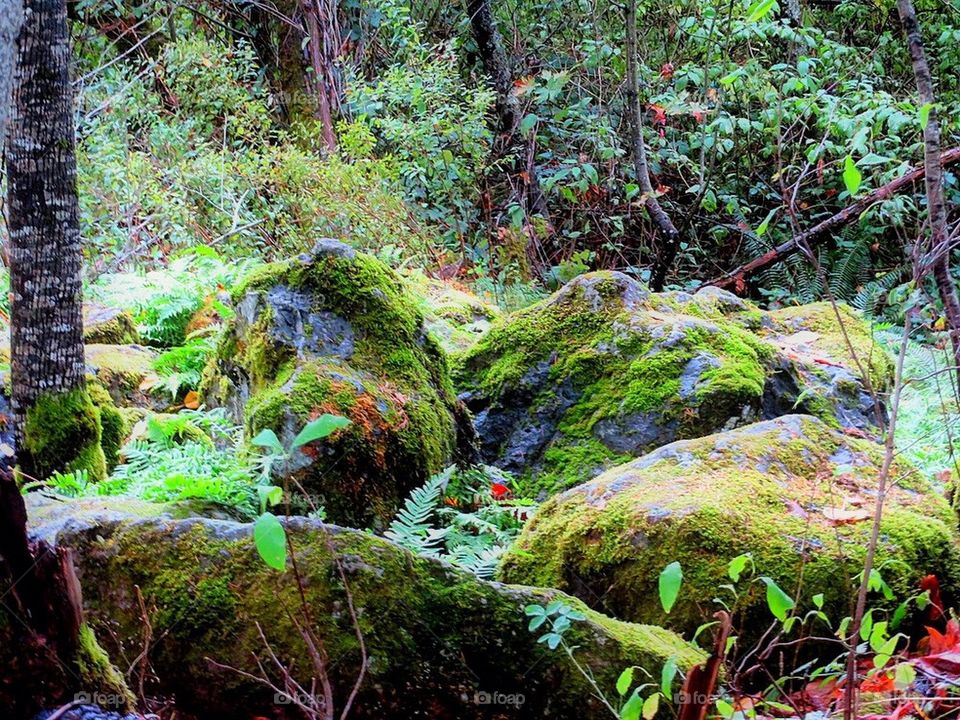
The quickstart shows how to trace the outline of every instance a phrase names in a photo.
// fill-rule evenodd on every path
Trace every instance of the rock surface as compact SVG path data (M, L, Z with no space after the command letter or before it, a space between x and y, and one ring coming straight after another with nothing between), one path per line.
M742 553L750 553L756 571L738 584L739 600L723 595L743 616L745 633L761 632L771 620L759 576L771 577L791 596L801 584L802 612L812 608L811 597L823 592L825 610L834 624L848 614L854 576L861 568L870 531L882 449L871 441L850 437L809 416L791 415L702 438L672 443L553 498L541 506L503 562L500 579L555 587L575 594L599 610L631 621L660 623L685 634L694 631L715 609L713 600L729 582L728 562ZM960 574L956 517L949 505L911 468L895 464L882 522L877 564L892 591L891 599L871 594L871 607L890 608L918 591L919 578L935 573L947 598L956 596ZM658 602L658 576L673 561L681 562L684 578L678 602L668 617Z
M336 699L342 703L357 676L361 656L349 609L353 603L370 665L351 718L397 718L608 717L581 676L561 650L550 651L527 627L524 606L562 598L577 608L582 604L557 592L487 583L438 561L418 557L370 535L301 518L288 521L311 622L326 648ZM295 666L298 679L309 686L309 664L300 634L290 620L302 612L293 572L278 573L265 565L252 546L252 525L202 519L174 520L169 516L151 517L148 504L106 500L61 504L33 496L28 500L33 534L74 550L89 621L113 658L134 657L142 650L144 627L137 591L141 593L153 631L148 662L158 683L146 690L176 697L179 711L209 720L235 718L238 706L248 715L274 716L274 693L239 673L214 667L206 658L249 672L257 672L252 652L264 658L265 649L256 627L258 622L276 655ZM668 630L616 621L587 610L588 620L574 623L569 635L579 661L591 669L601 687L612 689L618 674L629 665L639 665L655 675L668 657L677 657L682 667L699 660L699 654ZM517 706L483 703L485 695L522 698Z
M234 293L236 312L220 342L216 356L205 376L203 392L210 407L225 406L238 422L242 422L251 437L265 428L272 429L287 446L304 425L324 412L351 418L353 424L327 441L313 443L295 452L286 474L296 480L333 521L360 527L386 524L408 492L451 461L457 449L459 426L467 438L473 433L452 390L445 354L425 329L423 315L399 276L381 262L338 242L322 241L310 255L264 267Z
M453 362L455 384L474 415L484 461L527 477L526 494L542 498L589 479L608 468L673 441L700 436L791 412L810 412L833 424L869 428L875 418L870 397L838 334L839 326L828 305L769 314L725 291L709 288L694 295L678 292L654 294L628 276L614 272L596 272L576 278L546 300L508 317ZM846 309L841 309L853 341L871 355L867 372L875 388L883 390L890 375L889 359L873 341L862 320Z
M84 342L89 343L118 345L135 344L140 342L140 336L132 317L128 312L119 309L92 303L84 303L82 310L83 314Z

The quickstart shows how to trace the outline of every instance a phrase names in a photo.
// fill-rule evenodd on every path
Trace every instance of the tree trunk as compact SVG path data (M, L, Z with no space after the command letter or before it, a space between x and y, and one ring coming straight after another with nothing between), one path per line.
M6 146L12 302L11 322L12 414L19 463L25 474L44 477L56 469L87 469L94 480L105 475L99 416L86 391L81 318L81 254L76 183L73 112L69 70L70 46L64 0L25 0L23 22L17 34L12 99ZM129 694L88 630L83 630L79 587L69 550L52 551L43 541L28 542L25 505L14 472L8 467L0 471L0 585L4 599L0 659L5 667L0 688L0 703L12 717L27 717L45 704L58 704L83 687L108 692L116 705L129 705ZM4 23L0 38L0 89L9 86L4 71L10 62L9 26Z
M494 18L490 0L467 0L472 31L485 72L490 78L495 95L497 122L497 130L507 151L515 153L512 172L520 178L523 191L519 199L529 215L539 215L549 224L549 213L546 199L539 182L539 174L533 157L532 134L530 142L524 142L518 133L522 110L513 89L513 79L503 42Z
M632 153L635 176L642 195L645 207L659 229L661 245L656 254L656 260L651 279L651 288L656 291L662 290L667 274L675 259L678 250L679 232L670 218L660 205L650 179L643 133L643 111L639 97L639 78L637 58L636 0L628 0L625 11L627 70L626 88L627 104L631 122L631 137Z
M923 130L924 144L925 185L930 229L929 251L926 258L919 261L931 265L949 329L956 365L960 369L960 303L950 268L951 251L943 184L940 150L940 130L933 83L922 40L912 0L898 0L898 9L904 29L916 79L921 105L930 107L928 120ZM926 267L916 267L915 272L918 277L925 275Z

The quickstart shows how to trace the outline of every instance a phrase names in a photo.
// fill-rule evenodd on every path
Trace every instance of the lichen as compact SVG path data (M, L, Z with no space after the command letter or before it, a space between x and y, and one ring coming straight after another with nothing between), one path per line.
M86 471L89 480L96 482L106 477L106 463L101 443L101 413L84 386L64 393L47 393L39 396L32 406L26 409L23 433L23 446L18 458L21 470L28 478L44 480L56 472Z
M773 577L791 596L800 588L802 608L809 608L812 595L823 592L826 611L835 623L847 614L854 574L861 568L870 530L876 478L883 454L875 444L840 434L810 416L788 416L717 435L674 443L608 472L543 504L502 564L499 576L505 581L547 585L574 592L596 608L628 620L661 624L687 634L706 620L723 585L728 584L727 563L737 555L750 552L758 575ZM960 590L960 565L954 519L949 505L907 466L894 466L897 485L891 490L882 526L877 565L894 591L894 602L871 597L872 607L890 607L915 592L920 576L935 571L947 595ZM759 628L769 621L760 582L741 581L739 598L725 597L742 616L744 626ZM682 594L668 617L657 602L658 573L674 560L681 563L684 576Z

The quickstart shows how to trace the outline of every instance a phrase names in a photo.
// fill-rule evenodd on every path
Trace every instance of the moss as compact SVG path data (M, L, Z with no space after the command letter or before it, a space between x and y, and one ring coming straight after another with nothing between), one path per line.
M88 370L109 393L118 407L151 407L156 409L156 399L148 395L150 388L160 380L152 368L157 353L142 347L133 345L114 345L90 344L85 347L85 354Z
M500 309L472 294L469 289L454 282L430 278L417 270L403 276L425 318L426 326L447 352L463 351L472 346L501 314Z
M55 472L85 471L92 482L106 478L106 468L104 454L101 444L101 416L99 408L94 404L86 388L79 388L65 393L48 393L40 396L33 405L27 409L23 432L24 436L23 449L19 457L21 469L29 478L46 479Z
M875 390L881 392L889 387L893 377L893 362L888 353L874 340L871 327L856 311L844 304L838 304L836 311L828 301L784 308L769 313L773 333L792 333L805 331L817 334L809 343L822 356L840 362L856 371L858 360L867 373ZM855 349L856 360L850 352L850 344Z
M121 412L114 404L109 392L97 382L88 379L87 388L91 399L100 412L101 430L101 445L105 458L107 474L119 463L121 449L135 422L131 422L129 413Z
M759 407L773 348L711 306L694 302L694 296L675 294L651 295L641 286L620 273L592 273L582 276L545 301L513 315L497 325L471 349L454 357L453 372L458 389L469 394L473 408L530 406L532 414L543 419L562 398L576 398L554 420L557 431L534 468L529 486L547 494L588 479L596 471L624 461L627 441L605 440L600 427L630 428L641 422L651 427L647 437L635 440L643 451L678 437L696 437L721 428L725 423Z
M549 651L527 628L524 605L560 599L580 609L583 603L552 590L507 587L485 582L438 562L414 556L378 538L302 520L287 522L311 628L323 641L337 697L344 697L355 680L361 656L347 603L346 581L366 648L369 666L356 706L357 718L408 717L429 706L433 715L469 719L489 716L473 699L476 692L524 693L524 712L554 716L605 717L606 710L591 699L590 686L561 651ZM133 588L140 588L157 642L152 646L150 660L166 694L176 695L181 711L228 716L239 702L252 713L268 709L274 697L257 682L238 673L216 670L207 659L256 673L255 659L265 653L258 623L278 657L290 667L308 672L310 661L296 625L304 618L300 592L292 574L272 571L258 557L251 542L249 525L195 520L176 522L161 520L96 525L97 532L74 532L71 524L60 539L76 548L91 620L109 627L116 644L138 646L144 626ZM601 687L612 688L622 668L636 664L655 674L669 657L676 657L683 669L703 657L669 631L614 621L587 609L587 621L574 624L569 633L579 661L591 670Z
M332 519L349 524L379 526L388 521L405 494L451 461L456 446L455 397L444 352L425 329L423 313L399 276L380 261L337 244L297 259L265 266L248 278L232 295L239 310L219 342L216 357L207 368L201 390L210 405L228 407L244 425L249 437L269 427L288 445L304 424L324 413L345 415L353 424L329 440L306 447L294 458L293 478L325 508Z
M724 595L729 560L742 553L751 552L758 574L774 578L791 596L800 588L801 608L808 609L813 594L824 593L826 613L836 622L847 614L854 576L862 564L871 525L872 496L883 452L874 444L848 437L807 416L788 416L713 436L674 443L611 471L542 505L504 561L500 572L502 580L554 586L573 591L601 610L629 620L662 624L684 633L692 632L711 615L715 597ZM891 490L882 526L878 565L894 591L894 602L871 597L871 606L889 609L913 593L921 576L935 572L949 597L960 591L960 566L954 517L947 503L908 467L894 468L894 477L904 480ZM745 636L769 622L761 583L744 580L733 606L739 613ZM678 560L685 577L681 596L668 618L657 603L658 576L663 567ZM837 513L848 513L846 520L836 522Z
M86 692L97 695L98 704L117 710L129 710L135 705L136 699L127 686L121 672L111 663L108 655L99 644L93 631L88 624L83 624L80 629L76 664L81 688Z
M85 304L83 308L84 342L89 343L119 345L139 343L140 339L138 330L130 314L122 310L96 305Z

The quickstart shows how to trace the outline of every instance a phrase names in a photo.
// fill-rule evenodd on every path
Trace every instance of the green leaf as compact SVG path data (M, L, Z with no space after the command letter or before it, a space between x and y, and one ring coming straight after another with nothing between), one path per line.
M862 619L859 633L861 640L866 641L871 637L873 628L872 608L865 613Z
M254 543L259 554L266 564L275 569L282 571L286 569L286 534L284 528L276 516L268 512L262 514L257 520L254 526Z
M251 443L260 447L265 447L275 452L280 453L283 451L283 447L279 439L274 431L268 428L260 431L251 441Z
M896 666L894 678L895 686L898 690L904 690L912 684L916 678L916 669L909 663L901 663Z
M659 576L659 595L661 604L665 612L669 614L677 599L682 582L683 576L682 569L680 563L675 561L666 566Z
M668 698L672 697L672 685L678 671L678 666L676 658L671 657L664 663L661 673L661 690L664 696Z
M261 512L267 507L279 504L283 498L283 491L281 487L275 486L257 486L258 497L260 498Z
M642 717L646 720L653 720L659 707L659 700L660 696L659 693L655 693L647 697L642 706Z
M734 713L734 708L732 704L722 699L717 699L716 704L717 712L724 718L731 718Z
M778 209L774 208L769 212L765 218L757 228L755 232L758 237L762 237L767 232L770 223L776 214Z
M750 553L744 553L732 559L728 565L728 575L734 583L739 582L740 577L751 557Z
M824 593L818 593L812 597L813 603L817 609L822 609L824 604Z
M776 0L759 0L749 7L747 18L747 22L757 22L767 16L773 9L776 3Z
M327 437L338 430L342 429L351 424L350 420L342 416L330 414L324 414L307 424L295 438L292 444L292 448L297 448L308 443Z
M620 675L616 683L616 688L619 695L624 696L628 692L633 680L634 667L627 667Z
M785 621L790 610L794 608L795 604L794 600L781 589L771 577L761 577L760 579L767 585L766 595L767 605L773 615L782 622Z
M934 107L934 103L927 103L919 108L919 120L921 129L925 130L929 122L930 114Z
M639 720L642 710L644 702L639 693L639 688L637 688L620 710L620 716L621 720Z
M535 126L539 120L538 115L529 112L521 121L519 125L519 132L526 137Z
M862 175L855 163L849 154L844 160L843 181L847 190L850 195L855 195L861 185L862 179Z

